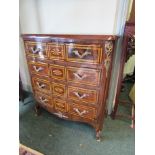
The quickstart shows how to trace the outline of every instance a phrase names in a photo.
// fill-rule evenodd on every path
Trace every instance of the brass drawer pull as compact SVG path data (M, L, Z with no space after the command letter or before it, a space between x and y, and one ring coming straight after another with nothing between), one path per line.
M85 110L84 109L81 113L78 108L73 108L73 110L79 114L81 117L84 113L85 114L89 112Z
M80 55L78 50L76 49L75 48L72 52L81 59L88 55L92 55L90 54L92 53L87 50L81 55Z
M67 118L69 117L64 115L60 112L56 113L53 113L56 115L61 118Z
M79 99L83 99L85 97L90 96L88 94L84 94L82 95L77 92L73 92Z
M88 76L86 74L82 75L81 75L77 73L73 73L75 77L79 80L81 80L85 78L86 77Z
M44 69L41 67L33 66L33 68L34 68L36 72L38 72Z
M41 102L43 102L45 104L48 100L46 98L40 97Z
M45 84L41 84L38 82L36 82L39 88L43 89L45 86Z
M42 52L44 51L40 48L34 48L32 47L30 48L33 54L40 53L38 52Z

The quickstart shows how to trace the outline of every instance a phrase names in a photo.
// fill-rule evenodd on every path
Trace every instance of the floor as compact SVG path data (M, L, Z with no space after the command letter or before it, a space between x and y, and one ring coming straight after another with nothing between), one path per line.
M20 126L20 134L19 132L20 143L21 143L42 153L46 155L134 155L135 150L135 136L134 129L131 129L130 126L131 121L127 119L119 119L113 120L109 117L105 118L104 131L102 131L103 138L101 142L97 142L95 139L95 134L94 129L90 126L86 124L81 123L77 123L60 119L49 113L43 110L41 116L36 116L34 109L34 104L32 96L31 97L31 93L27 99L23 102L30 102L24 105L21 101L19 106L20 112L19 120ZM121 112L124 111L122 107Z

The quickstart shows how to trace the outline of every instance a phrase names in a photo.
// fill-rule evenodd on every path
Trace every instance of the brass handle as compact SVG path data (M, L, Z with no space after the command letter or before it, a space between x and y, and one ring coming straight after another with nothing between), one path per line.
M73 108L73 110L79 114L81 117L84 113L85 114L89 112L85 110L84 109L81 113L78 108Z
M37 83L38 87L42 89L45 87L45 84L40 84L38 81Z
M85 78L86 77L88 76L86 74L82 75L81 75L77 73L73 73L75 77L79 80L81 80Z
M36 72L38 72L44 69L41 67L33 66L33 68L34 68Z
M49 101L45 98L41 97L40 96L41 103L42 101L45 105L45 102Z
M66 116L60 112L56 113L53 113L56 115L61 118L68 118L68 116Z
M35 49L32 47L30 48L33 54L35 54L39 52L42 52L42 49L40 48L35 48Z
M77 92L72 92L80 99L84 99L82 98L86 97L90 95L86 94L81 95Z
M92 55L90 54L92 53L87 50L81 55L80 55L78 50L76 49L75 48L72 52L81 59L88 55Z

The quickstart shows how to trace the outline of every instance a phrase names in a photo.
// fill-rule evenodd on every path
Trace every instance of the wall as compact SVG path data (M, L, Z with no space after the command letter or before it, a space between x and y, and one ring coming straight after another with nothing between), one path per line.
M20 28L21 26L20 33L52 33L75 34L121 34L124 22L119 18L126 15L124 8L128 0L64 0L66 1L58 0L20 0ZM25 90L30 90L30 80L27 69L27 65L25 62L25 57L22 43L20 46L20 66L21 76L24 86ZM108 100L109 106L110 111L112 103L113 105L114 92L117 79L112 81L110 92L110 97ZM120 54L120 49L118 48L116 57L114 61L114 68L118 58ZM117 69L112 75L113 77L117 77ZM118 67L118 62L117 65Z

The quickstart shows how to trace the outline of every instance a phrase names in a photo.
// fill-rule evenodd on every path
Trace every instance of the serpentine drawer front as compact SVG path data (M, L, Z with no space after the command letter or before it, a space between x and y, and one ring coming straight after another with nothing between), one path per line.
M100 46L101 45L88 45L72 44L66 44L67 58L68 61L78 62L89 63L100 63L100 61L102 57L102 50Z
M111 71L112 67L112 57L117 37L110 35L76 35L36 34L26 34L22 35L25 47L27 62L31 79L34 96L36 100L36 105L35 109L38 114L40 108L44 108L49 112L63 119L67 120L78 121L87 123L91 125L95 128L96 132L96 137L99 141L101 131L103 126L103 122L106 109L106 101L107 97Z
M81 117L91 119L95 119L96 117L96 109L91 107L84 106L80 106L77 104L70 104L69 111L70 109L70 113L79 117Z
M81 102L85 102L94 104L97 103L97 96L98 98L97 91L95 90L85 89L77 87L68 87L68 98L70 98L74 100L80 101Z
M71 82L82 84L83 82L83 84L92 85L98 85L100 80L100 75L101 71L99 70L84 68L68 67L67 70L67 80Z
M29 66L29 69L32 74L43 75L44 76L48 76L49 74L48 64L47 63L37 62L28 62Z
M52 101L51 96L49 96L40 92L35 91L37 92L35 92L35 97L37 101L41 104L45 106L48 105L53 107L53 105Z
M26 54L33 57L46 58L48 57L47 50L47 48L46 43L38 42L31 42L27 41L26 43L25 41L25 48Z
M50 82L46 80L40 79L42 78L32 77L32 85L35 90L45 93L50 93L51 89L50 86L51 88L50 83Z

